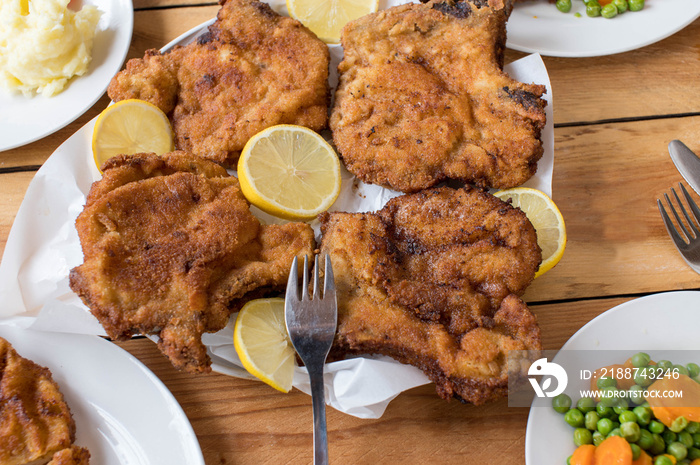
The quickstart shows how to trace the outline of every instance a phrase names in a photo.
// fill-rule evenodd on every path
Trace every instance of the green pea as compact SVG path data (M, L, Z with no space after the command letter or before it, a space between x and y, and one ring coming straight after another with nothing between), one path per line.
M645 429L640 429L640 437L637 443L641 449L646 450L650 448L653 444L653 438L652 433Z
M613 408L614 412L618 414L619 415L628 410L629 406L627 400L623 398L617 398L619 399L615 399L615 404L614 402Z
M700 424L699 422L691 421L686 428L685 431L691 434L694 434L700 432Z
M597 2L595 3L591 2L586 5L586 12L587 16L592 17L597 17L601 15L601 7Z
M694 442L693 447L700 448L700 433L694 433L693 436L693 440Z
M613 429L614 428L612 420L608 418L603 418L598 421L597 426L597 430L602 434L607 437L607 436Z
M585 428L576 428L574 431L574 442L576 446L580 446L586 444L592 444L593 440L591 431Z
M637 406L632 411L636 417L639 424L643 426L646 426L650 424L652 416L652 413L651 409L647 407Z
M672 460L664 455L659 455L661 456L656 457L654 461L653 465L674 465Z
M610 19L618 15L618 11L616 7L613 3L611 3L606 5L601 9L601 15L605 18Z
M634 12L642 10L644 7L644 0L629 0L628 2L629 6L629 10Z
M651 359L648 353L641 352L634 354L631 358L631 362L634 367L638 368L642 368L648 366L651 360Z
M570 457L567 457L566 463L568 464L566 465L571 465L571 463L572 455L568 456Z
M685 429L689 422L686 418L681 416L682 417L677 417L672 423L672 424L669 429L674 432L678 433Z
M652 434L653 442L652 446L648 450L651 455L656 455L660 454L664 452L666 448L666 444L663 438L658 434Z
M584 420L584 424L587 429L594 431L597 429L597 423L600 418L596 411L590 411L585 414ZM691 442L692 446L692 436L690 436Z
M582 397L577 403L577 408L585 414L586 413L596 410L596 403L594 399L587 397Z
M572 404L572 400L568 395L564 394L560 394L552 399L552 405L555 411L559 413L564 414L569 410Z
M678 460L683 460L688 455L688 451L686 446L680 442L674 442L669 444L667 448L667 452L673 456Z
M596 406L596 411L601 418L606 418L611 417L614 413L612 407L609 406L602 403L598 403Z
M621 437L622 435L619 427L615 427L607 436L608 437L615 436L619 436Z
M652 438L653 442L651 447L648 451L653 455L657 455L665 452L666 448L666 443L661 435L659 434L652 433Z
M568 13L571 9L572 5L571 0L557 0L555 4L558 10L564 13Z
M628 11L628 4L627 0L614 0L613 2L617 9L617 13L621 14L625 12Z
M599 404L612 408L616 405L617 395L617 388L613 387L607 387L599 390L600 397ZM614 411L610 414L612 415L615 413Z
M682 365L674 365L672 369L674 372L682 375L689 376L689 373L686 367Z
M603 389L609 387L617 387L617 382L614 378L610 377L599 377L596 382L597 386L599 389Z
M661 368L664 373L672 368L673 366L672 362L668 360L661 360L657 363L656 368Z
M678 433L678 441L687 447L692 447L694 444L693 438L692 434L686 431L681 431L683 432Z
M637 423L637 418L636 414L632 411L628 410L624 410L619 416L619 419L620 423L632 422Z
M628 391L628 397L632 403L636 404L640 404L645 401L644 397L645 389L641 386L636 384L632 385Z
M648 428L651 433L659 434L663 433L665 429L665 425L659 421L653 420L649 423Z
M637 460L641 454L641 448L636 444L630 444L630 446L632 450L633 456L633 460Z
M691 448L688 448L688 454L687 458L691 460L700 459L700 448L693 447L689 447Z
M620 425L620 432L622 437L631 443L638 441L640 438L640 428L638 424L634 422L625 422Z
M700 375L700 365L699 365L695 363L690 363L686 365L686 368L688 372L688 376L692 378L694 378Z
M579 410L574 408L569 410L564 417L565 421L571 426L576 428L584 426L584 417L583 413Z
M605 436L598 431L593 431L592 435L593 443L593 444L597 446L601 444L606 438L606 436Z
M677 434L674 432L670 430L665 430L662 434L662 436L666 444L669 444L676 441L677 439Z
M642 387L646 387L652 384L654 380L653 379L653 368L642 368L636 372L634 376L634 380L635 384Z

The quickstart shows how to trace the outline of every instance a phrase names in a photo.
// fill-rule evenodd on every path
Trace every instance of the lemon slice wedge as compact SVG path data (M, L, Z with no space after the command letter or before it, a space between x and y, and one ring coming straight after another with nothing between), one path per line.
M378 0L286 0L287 9L291 17L298 20L312 31L323 41L328 44L336 44L340 42L341 30L348 22L370 13L376 12L378 7Z
M535 276L538 277L553 268L562 258L566 245L567 237L564 219L558 208L551 198L541 191L531 188L519 187L496 192L494 195L504 201L512 200L512 205L519 208L525 213L537 232L538 244L542 250L542 262Z
M287 333L284 315L284 298L270 298L253 300L245 304L238 314L234 328L234 347L243 365L249 373L276 389L285 393L291 390L295 365L295 351Z
M111 157L122 154L149 153L161 154L172 151L174 146L172 129L167 115L156 106L146 101L135 99L126 99L109 106L101 112L96 121L93 132L92 143L93 156L98 169Z
M246 143L238 162L238 176L243 194L255 206L272 215L290 220L310 220L329 208L339 195L341 183L339 158L333 148L320 135L305 127L292 125L276 125L259 132Z

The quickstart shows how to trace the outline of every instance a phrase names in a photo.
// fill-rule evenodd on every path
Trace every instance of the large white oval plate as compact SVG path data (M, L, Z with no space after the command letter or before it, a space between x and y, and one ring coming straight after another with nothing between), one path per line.
M524 52L561 57L587 57L607 55L629 51L646 46L661 40L681 30L700 16L700 0L646 0L644 9L638 12L627 12L609 20L601 17L593 18L586 16L584 3L580 0L572 0L573 7L569 13L562 13L552 4L546 1L536 0L515 5L507 25L507 47ZM580 17L573 16L576 12L580 13Z
M581 350L610 351L625 350L636 351L643 350L649 352L669 350L698 351L694 358L696 362L700 362L700 339L697 332L700 325L700 291L678 291L650 295L623 303L605 312L592 320L575 333L560 350ZM526 464L531 465L560 465L566 463L566 458L572 454L575 448L573 441L573 429L563 421L563 417L551 408L539 407L532 407L528 419L525 446ZM603 366L609 363L623 363L618 360L608 360ZM579 387L583 389L586 382L578 381ZM569 376L569 382L574 383L573 378Z
M0 325L0 336L9 341L21 356L50 369L71 410L76 423L76 444L90 449L91 463L103 465L204 464L200 446L189 422L177 401L159 379L137 359L114 344L96 336L27 330L7 325Z
M75 120L94 104L104 93L110 81L122 66L130 45L133 27L133 8L131 0L84 0L83 5L95 5L102 13L93 45L92 58L88 71L85 75L71 79L65 89L60 93L52 97L37 96L29 98L19 94L11 95L0 89L0 152L30 143L57 131Z

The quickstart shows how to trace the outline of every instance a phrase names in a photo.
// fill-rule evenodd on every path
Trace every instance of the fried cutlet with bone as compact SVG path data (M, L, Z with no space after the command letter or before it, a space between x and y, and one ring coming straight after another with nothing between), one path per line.
M227 324L232 309L239 307L247 299L260 296L266 291L284 289L293 258L313 253L315 243L313 230L306 224L262 225L250 211L237 179L216 163L180 151L158 156L151 154L113 157L103 165L103 178L92 185L83 212L77 218L76 225L84 255L84 263L70 271L70 285L101 323L109 336L115 339L124 339L136 334L158 334L161 350L177 368L193 372L210 371L210 359L201 340L202 333L219 331Z
M505 395L508 387L506 356L509 350L534 350L540 348L540 332L535 317L519 297L530 283L541 261L535 230L523 212L482 191L468 187L457 190L444 187L393 198L381 211L373 213L330 213L321 216L322 243L319 251L331 256L338 298L338 331L333 351L335 356L351 354L383 354L420 368L435 382L439 395L444 398L456 397L478 405Z
M247 140L259 131L276 124L297 124L319 131L326 127L329 98L328 72L329 62L329 48L297 20L276 14L266 3L249 0L221 0L222 6L215 21L205 34L189 45L176 47L165 53L149 49L143 58L129 60L125 69L114 77L108 88L109 97L115 101L134 98L149 101L165 112L171 120L176 138L176 148L234 167Z
M361 180L404 192L413 192L433 186L448 178L483 187L504 188L518 186L534 175L543 150L540 134L545 125L545 86L518 82L508 76L503 70L506 24L511 7L508 0L435 0L424 4L406 4L365 16L346 25L342 32L343 60L338 67L340 78L330 119L334 142L347 169Z
M0 463L4 465L24 465L65 464L71 463L87 465L90 455L87 449L74 445L76 426L68 406L49 369L19 355L7 340L0 338ZM64 457L80 457L80 461L66 462Z

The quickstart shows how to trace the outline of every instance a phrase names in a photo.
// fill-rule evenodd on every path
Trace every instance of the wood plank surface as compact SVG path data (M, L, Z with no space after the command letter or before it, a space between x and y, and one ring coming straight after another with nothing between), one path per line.
M553 86L555 153L553 196L567 223L568 243L563 259L555 268L536 280L523 297L539 320L545 349L558 349L581 327L604 311L633 298L666 290L700 289L700 276L689 269L669 239L655 201L682 179L668 156L667 143L679 138L700 154L700 18L679 32L655 44L622 54L589 58L543 57ZM438 463L523 464L528 408L509 408L505 400L480 407L440 400L432 384L406 391L393 400L380 420L362 420L328 408L328 421L331 463L355 464ZM181 405L193 425L207 465L242 464L307 464L312 462L311 397L296 390L284 395L258 381L233 378L222 374L193 375L176 371L150 340L139 338L117 344L136 356L162 380ZM5 248L10 228L35 171L63 142L107 106L109 98L105 95L79 119L52 135L24 147L0 153L0 255ZM141 57L146 49L159 48L190 29L214 17L219 8L216 2L201 0L134 0L134 34L127 58ZM526 55L521 52L506 50L506 63Z
M448 402L439 398L431 384L404 392L391 402L381 419L360 419L329 408L327 414L331 463L354 464L424 464L433 461L442 464L482 463L487 464L524 464L524 445L528 409L508 407L506 400L482 406L465 405L455 401ZM257 381L238 379L219 374L193 375L177 372L159 352L151 340L141 339L117 343L138 358L163 380L185 411L199 440L207 464L311 464L312 438L311 402L309 396L296 390L283 394ZM545 349L557 349L580 327L599 314L627 300L621 298L531 306L541 325Z
M601 57L577 58L543 57L552 84L554 103L554 121L556 125L586 123L619 119L690 113L700 114L700 94L697 90L698 77L700 73L700 18L679 32L657 43L629 52ZM505 61L510 61L525 54L508 50Z

